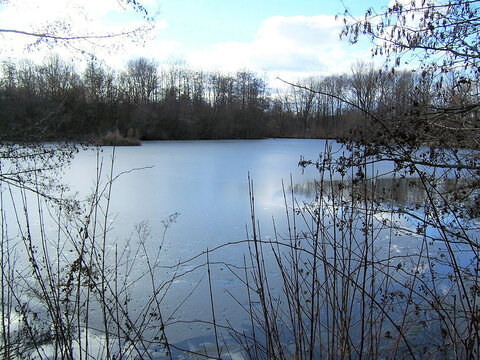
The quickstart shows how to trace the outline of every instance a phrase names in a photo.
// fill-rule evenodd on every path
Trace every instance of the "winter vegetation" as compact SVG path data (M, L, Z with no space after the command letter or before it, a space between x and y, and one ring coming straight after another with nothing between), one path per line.
M3 61L0 83L0 104L3 110L0 116L0 124L3 140L32 140L36 141L57 140L95 140L110 133L128 137L129 133L143 140L252 138L273 137L330 138L350 137L354 131L363 126L363 108L370 114L383 118L387 126L394 128L406 118L422 109L441 106L447 97L451 101L463 101L479 92L476 84L459 83L463 72L451 70L442 83L437 82L433 73L408 71L393 72L374 68L372 64L359 62L352 67L350 73L304 79L296 82L296 87L286 85L280 89L270 89L266 79L246 69L233 74L193 70L182 64L161 67L153 60L142 58L132 60L124 70L113 70L92 59L83 71L77 71L74 65L54 55L38 66L28 61Z
M352 43L363 37L371 38L374 56L385 55L390 62L380 70L366 63L356 63L348 74L305 79L273 92L264 79L245 69L233 74L197 71L178 64L162 69L153 60L133 59L123 71L112 70L93 60L81 73L58 57L50 57L41 65L15 60L3 62L0 92L0 134L1 294L3 315L0 327L0 354L3 358L82 359L172 358L182 356L233 359L232 342L241 350L234 355L254 359L375 358L479 358L480 350L478 207L480 203L479 182L479 4L477 0L428 1L396 2L382 13L369 8L363 18L355 19L346 11L342 35ZM100 137L107 143L123 139L204 139L282 137L322 137L339 139L345 147L334 153L328 142L319 159L300 159L299 166L318 169L318 180L311 184L314 194L310 202L301 202L296 198L293 184L284 186L286 232L276 232L274 239L264 239L255 212L255 183L249 178L251 220L245 237L202 252L170 269L170 278L157 276L162 267L158 254L176 214L162 221L165 231L157 249L149 249L144 240L150 235L145 223L135 226L136 243L119 244L109 237L112 185L120 175L114 172L114 155L108 167L98 160L97 172L109 174L106 183L99 174L91 196L84 203L70 197L56 175L74 155L78 145L47 140L95 140ZM173 282L187 276L193 270L182 270L185 263L204 273L208 281L211 309L208 319L191 319L185 324L206 323L214 347L184 348L169 341L162 300ZM228 317L218 316L212 285L218 263L227 268L244 287L246 300L231 296L247 318L248 330L231 327ZM225 246L245 245L245 252L237 264L211 261ZM391 200L394 189L401 186L416 187L421 195L416 201L399 205ZM151 288L149 299L141 309L130 306L137 285ZM399 238L415 244L415 251L397 252ZM44 224L47 213L57 220L54 235ZM412 70L402 70L402 64L410 55L417 66ZM273 272L280 274L281 285L273 290L270 277ZM389 173L378 173L384 161L394 165ZM28 262L18 261L20 250Z

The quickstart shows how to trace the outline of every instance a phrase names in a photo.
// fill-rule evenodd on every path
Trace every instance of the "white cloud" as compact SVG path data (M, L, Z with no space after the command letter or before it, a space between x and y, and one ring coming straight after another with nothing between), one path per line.
M307 68L316 73L329 71L329 67L326 61L329 55L339 52L341 47L339 40L340 25L332 16L318 16L312 17L298 16L296 17L274 17L266 20L259 29L254 43L255 53L253 57L255 64L273 71L303 71Z
M91 36L125 32L139 27L145 24L140 17L131 10L122 8L117 0L44 0L40 1L24 0L16 0L0 7L0 23L2 29L15 30L35 33L39 33L55 31L59 34L64 34L68 36L87 35ZM39 38L3 32L0 36L0 53L2 57L8 56L17 58L24 57L42 59L50 49L44 46L35 46L30 53L29 48ZM97 54L101 57L112 57L112 51L116 54L124 50L139 47L135 42L136 38L131 39L123 37L111 39L71 42L72 47L77 47L88 52ZM54 51L63 56L72 56L72 48L55 47ZM161 30L169 25L165 21L160 21L155 24L156 29ZM121 11L123 16L118 16Z
M309 75L321 75L349 71L351 63L360 58L369 58L370 54L369 49L355 49L339 39L341 24L332 16L305 16L285 17L277 16L266 19L261 25L254 39L250 42L234 42L214 44L203 50L188 54L187 59L189 63L197 67L210 69L212 68L224 71L234 71L242 68L246 68L260 72L266 72L272 77L280 76L295 79Z
M253 53L252 44L248 43L227 42L210 45L205 49L192 52L185 55L187 62L197 68L212 70L217 70L229 72L238 70L244 68L252 68L253 65L251 59Z
M120 69L124 68L125 65L130 59L135 58L142 57L150 59L154 59L160 62L166 62L173 57L181 57L180 52L181 46L178 42L171 40L153 40L148 42L147 46L138 45L133 43L123 48L121 52L117 52L113 57L106 52L103 54L98 54L98 57L103 58L108 65L113 68Z
M87 43L80 44L104 60L112 67L121 69L130 58L142 56L164 62L174 58L185 59L187 63L195 68L233 72L245 68L261 73L265 72L272 79L278 76L293 81L306 76L348 72L352 63L359 59L370 59L369 48L353 47L338 38L342 24L331 16L321 15L319 16L294 16L290 17L276 16L268 18L261 24L252 40L248 42L226 42L206 45L199 50L192 51L174 39L159 39L161 33L169 24L164 20L158 22L154 31L150 33L146 43L130 41L123 39L106 42L109 46L92 47ZM118 0L16 0L7 5L0 7L0 27L4 29L16 29L28 31L43 28L49 24L64 23L75 33L103 33L116 32L139 25L139 16L130 16L119 5ZM0 34L0 56L25 57L43 59L46 53L35 48L32 53L25 53L25 45L32 42L32 38ZM54 51L67 58L73 54L70 48L55 47ZM155 4L155 0L146 0L144 4Z

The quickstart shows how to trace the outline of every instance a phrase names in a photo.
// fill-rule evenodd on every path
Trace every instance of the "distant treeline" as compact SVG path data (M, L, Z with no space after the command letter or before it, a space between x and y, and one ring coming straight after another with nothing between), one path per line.
M272 91L264 78L248 70L241 70L234 74L193 70L182 64L161 67L153 60L142 58L130 61L122 71L112 70L100 62L90 61L82 73L76 70L73 62L67 62L56 56L50 56L40 65L24 60L3 62L0 83L0 131L2 140L91 140L118 129L120 134L148 139L201 139L287 137L340 137L348 135L364 125L363 114L356 106L376 114L386 121L401 121L406 115L440 100L438 85L428 76L411 72L380 72L369 64L359 63L352 67L350 74L308 78L297 82L306 88L289 86Z

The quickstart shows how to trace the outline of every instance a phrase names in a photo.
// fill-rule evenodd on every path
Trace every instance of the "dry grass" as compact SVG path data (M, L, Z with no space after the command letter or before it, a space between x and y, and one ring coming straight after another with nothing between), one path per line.
M286 232L277 231L274 220L274 238L264 239L255 212L255 194L253 182L249 179L251 220L246 239L211 249L181 263L171 279L163 279L158 273L161 266L158 255L146 250L145 240L149 235L147 223L137 225L137 247L122 248L110 237L109 206L112 184L97 185L86 212L75 214L60 208L58 214L58 236L52 237L45 232L43 198L36 195L37 209L33 215L26 189L21 189L20 200L16 199L16 218L23 235L14 241L9 237L7 224L2 221L1 249L3 321L0 325L0 354L4 359L28 357L47 358L45 346L50 346L58 357L66 359L153 358L158 350L167 358L181 351L196 357L226 358L235 344L244 358L255 359L315 359L478 358L480 354L480 292L478 226L462 212L465 198L452 197L452 191L468 192L475 182L458 181L457 187L444 187L447 174L416 172L416 181L407 182L422 189L424 195L412 207L395 205L382 195L394 185L378 176L374 165L360 162L338 175L339 168L327 147L321 161L307 164L319 168L319 176L314 185L314 199L309 203L298 202L292 184L284 189ZM183 349L167 340L169 322L164 320L162 300L172 281L189 274L178 271L181 265L189 265L197 271L205 270L212 314L205 313L206 319L184 319L185 325L206 324L214 346L210 349ZM244 288L244 296L231 295L232 303L239 306L245 317L242 328L232 326L228 312L217 311L219 304L213 292L217 264L227 268ZM241 242L247 250L239 265L210 261L226 246L237 246ZM140 311L132 312L129 304L139 281L150 285L150 300ZM4 205L11 194L8 184L3 182L0 200L3 220L11 207ZM28 265L20 268L15 256L16 250L28 254ZM94 309L101 319L101 328L95 328L90 317ZM142 279L130 276L135 266L143 266ZM175 216L164 223L166 229ZM179 299L179 312L184 301Z
M101 137L96 140L95 144L99 146L140 146L141 142L138 136L129 136L125 137L121 135L118 129L113 132L109 132L105 135Z

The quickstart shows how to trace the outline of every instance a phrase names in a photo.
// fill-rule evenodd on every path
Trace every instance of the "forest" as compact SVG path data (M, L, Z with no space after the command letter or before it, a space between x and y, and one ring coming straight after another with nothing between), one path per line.
M193 358L226 359L480 359L480 141L480 0L395 0L385 9L368 9L357 18L346 9L341 37L354 44L362 38L370 39L372 56L385 59L381 69L368 62L356 62L343 74L284 80L285 86L273 88L269 76L242 69L235 73L196 70L181 62L166 66L146 58L133 59L122 69L113 69L92 58L84 68L54 54L39 64L14 58L0 63L0 211L2 218L0 247L2 320L0 324L0 358L5 359L154 359ZM154 234L147 220L133 225L132 234L114 235L117 196L144 205L139 194L157 200L141 184L118 194L112 190L121 177L137 171L136 180L157 182L135 158L129 171L116 169L116 147L111 148L110 164L104 163L96 146L90 194L84 199L70 198L61 176L85 141L94 143L110 134L139 140L285 137L341 139L338 149L326 144L317 159L300 157L299 166L316 174L312 182L282 186L285 227L272 218L272 235L268 235L256 209L263 207L257 195L261 190L248 175L249 220L244 237L237 238L228 231L218 247L206 246L190 257L182 256L169 267L160 251L180 223L177 211L160 220L155 204ZM34 33L0 28L0 34L12 33L57 45L99 38L91 33L76 34L56 24ZM179 297L174 284L188 279L193 273L202 279L171 307L165 300L168 293ZM204 221L206 202L228 202L228 198L192 201L182 183L167 191L178 190ZM178 342L171 334L177 325L185 332L193 326L202 328L198 343ZM243 316L242 329L231 325L235 311L218 311L226 294ZM207 306L184 320L173 315L185 311L188 298ZM140 0L118 0L118 4L133 7L148 23L150 18ZM221 273L238 282L243 298L232 295ZM399 203L395 195L412 189L416 201ZM190 221L185 228L195 241L201 237ZM312 190L311 200L305 201L296 189ZM138 288L150 292L139 303ZM183 251L183 240L170 243ZM213 292L215 281L225 292ZM228 248L235 252L235 258L226 256ZM206 292L197 297L197 288Z
M340 138L358 134L357 130L364 126L365 113L383 118L392 128L407 121L411 116L438 104L461 103L478 93L479 89L468 82L461 83L461 75L451 71L440 83L432 74L412 71L390 71L374 68L373 63L359 62L353 65L349 73L318 76L295 80L295 85L275 89L269 86L267 77L245 69L230 74L192 69L180 62L164 66L151 59L139 58L132 60L121 70L114 70L97 60L90 60L83 70L78 70L74 62L65 60L56 55L50 55L40 65L28 60L5 60L1 65L0 92L0 126L2 141L37 141L60 140L93 141L107 134L118 131L122 136L144 140L260 138L270 137L323 138Z

